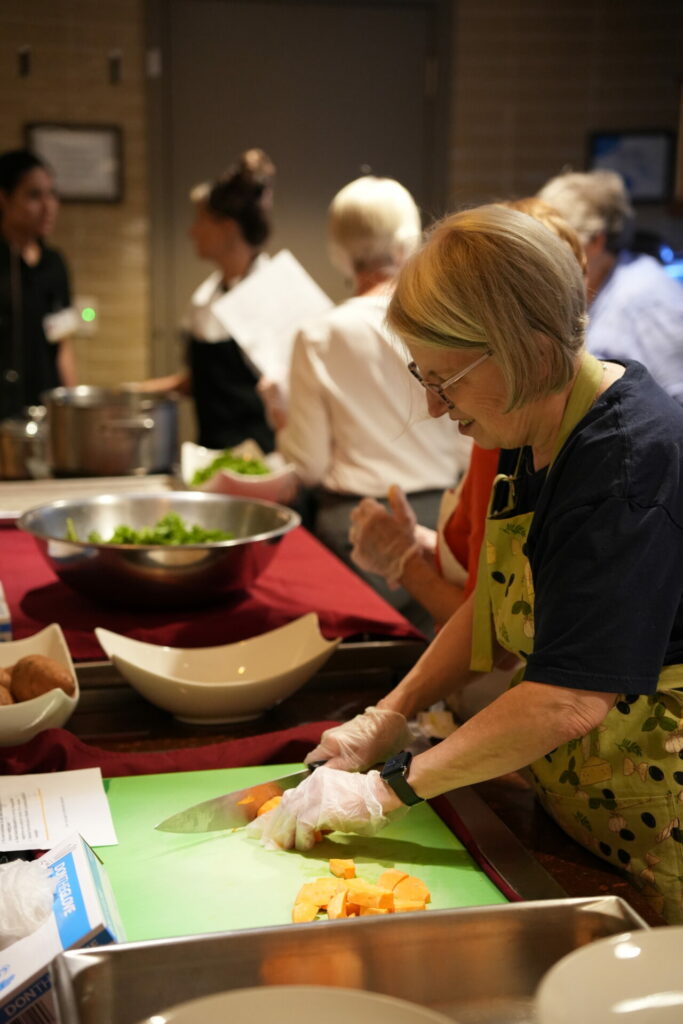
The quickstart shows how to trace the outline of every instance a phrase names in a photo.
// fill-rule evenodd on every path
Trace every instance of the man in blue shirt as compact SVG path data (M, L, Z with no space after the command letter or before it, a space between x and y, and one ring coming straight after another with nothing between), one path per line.
M539 197L557 209L576 231L585 247L587 259L587 287L589 306L589 322L586 339L589 350L599 357L614 360L635 359L643 363L660 385L683 405L683 288L668 276L655 258L628 251L634 216L622 178L613 171L598 170L585 173L570 172L551 179L538 193Z

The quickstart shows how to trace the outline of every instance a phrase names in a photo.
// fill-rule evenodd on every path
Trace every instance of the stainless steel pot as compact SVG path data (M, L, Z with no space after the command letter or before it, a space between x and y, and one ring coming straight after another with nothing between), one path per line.
M86 386L58 388L43 394L49 428L49 463L54 476L112 476L141 475L171 471L177 460L177 400L173 395L153 396Z
M24 415L6 419L0 422L0 479L7 480L37 479L49 476L49 469L47 461L47 427L45 421L46 409L41 406L30 406Z

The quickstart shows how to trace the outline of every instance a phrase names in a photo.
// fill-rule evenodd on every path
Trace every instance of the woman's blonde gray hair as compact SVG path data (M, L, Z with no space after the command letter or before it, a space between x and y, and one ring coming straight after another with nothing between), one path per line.
M422 249L409 260L400 273L387 315L388 326L408 344L470 350L488 348L494 355L507 385L509 410L564 388L574 376L576 357L583 345L586 322L584 281L579 264L568 245L544 225L524 213L494 204L457 213L435 225Z
M338 192L329 207L328 231L331 261L344 273L351 276L362 271L380 271L395 272L419 245L421 237L421 220L419 210L408 190L395 180L367 175L352 181Z

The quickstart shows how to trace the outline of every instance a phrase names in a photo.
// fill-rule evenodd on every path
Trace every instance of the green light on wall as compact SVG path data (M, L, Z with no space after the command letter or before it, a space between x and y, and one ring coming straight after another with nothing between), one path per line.
M96 318L97 315L95 310L91 307L84 307L81 312L81 317L84 322L89 323L93 322Z

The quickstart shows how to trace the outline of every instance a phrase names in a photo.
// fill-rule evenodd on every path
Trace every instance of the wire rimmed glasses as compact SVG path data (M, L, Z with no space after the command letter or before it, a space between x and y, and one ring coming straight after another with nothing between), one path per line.
M426 380L422 376L416 363L412 360L408 365L408 369L423 388L435 396L450 410L455 409L455 403L444 393L448 388L452 386L481 364L493 354L488 348L485 353L465 368L444 381L438 383Z

